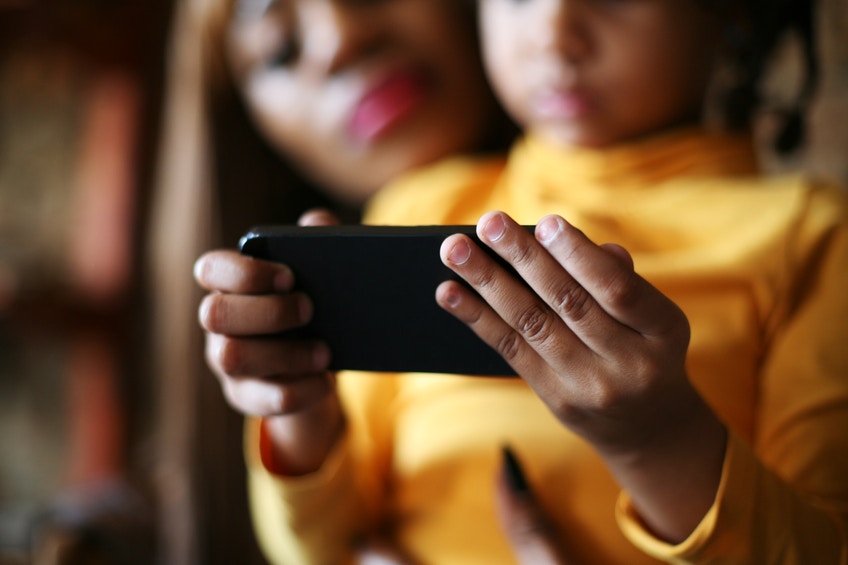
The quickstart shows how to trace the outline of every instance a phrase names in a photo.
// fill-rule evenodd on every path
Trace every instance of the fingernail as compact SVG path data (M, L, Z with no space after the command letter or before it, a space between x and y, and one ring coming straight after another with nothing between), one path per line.
M273 282L273 288L275 292L287 292L292 289L294 282L293 274L287 269L282 269L274 275Z
M313 312L313 305L311 301L306 295L300 297L300 299L298 302L298 309L299 321L304 324L309 322L311 320Z
M517 458L509 446L502 446L503 466L508 485L514 493L525 494L530 491L529 485L527 481L521 466Z
M494 214L485 224L482 231L485 238L486 239L491 242L496 242L502 237L505 231L505 224L501 215L499 214Z
M448 260L455 265L462 265L469 259L471 252L470 247L465 239L461 239L455 243L450 250L448 256Z
M554 216L549 216L540 221L537 227L537 233L539 240L543 243L548 243L554 239L561 229L561 225L559 219Z
M318 343L313 351L313 360L316 370L325 370L329 365L331 353L328 347L322 343Z
M456 289L451 289L444 294L444 300L447 305L452 308L457 306L460 302L460 296Z

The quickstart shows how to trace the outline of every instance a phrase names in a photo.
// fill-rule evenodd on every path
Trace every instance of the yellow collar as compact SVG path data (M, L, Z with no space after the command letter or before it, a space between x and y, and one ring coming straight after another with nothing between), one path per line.
M672 131L641 140L600 149L567 147L559 146L530 134L516 144L509 166L518 165L523 176L529 174L546 184L553 183L561 186L562 181L578 184L606 185L610 188L649 186L671 178L725 176L747 176L759 173L754 145L750 136L714 133L700 129L689 128Z

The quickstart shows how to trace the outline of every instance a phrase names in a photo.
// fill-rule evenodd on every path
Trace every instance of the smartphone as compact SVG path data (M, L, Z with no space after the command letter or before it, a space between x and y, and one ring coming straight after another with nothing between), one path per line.
M356 225L310 227L288 226L263 226L254 228L240 239L240 249L243 254L257 258L284 263L294 271L297 288L310 296L314 304L314 316L309 324L292 332L297 338L325 340L332 353L331 369L379 372L416 372L495 376L514 376L515 372L495 351L480 339L464 324L442 309L435 300L435 290L441 282L451 279L465 283L441 262L439 251L444 238L455 233L466 233L479 244L474 226L373 226ZM482 243L482 247L503 265L509 267Z

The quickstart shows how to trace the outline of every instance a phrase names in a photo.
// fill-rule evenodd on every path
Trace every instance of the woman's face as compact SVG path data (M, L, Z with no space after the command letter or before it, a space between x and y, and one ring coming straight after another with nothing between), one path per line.
M481 22L484 57L491 81L507 111L523 127L562 144L597 147L633 139L659 130L699 120L717 49L718 18L693 0L480 0Z
M257 124L271 142L302 166L303 171L344 201L359 203L400 173L456 152L469 150L480 143L496 110L478 58L473 14L459 0L239 0L228 35L228 53L246 103Z

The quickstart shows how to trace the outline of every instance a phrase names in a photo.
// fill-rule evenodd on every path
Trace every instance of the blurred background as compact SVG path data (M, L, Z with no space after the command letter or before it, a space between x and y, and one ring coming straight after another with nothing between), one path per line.
M240 421L224 404L212 379L177 389L164 407L157 388L150 336L155 330L145 269L159 149L163 101L170 56L169 32L179 0L0 0L0 565L35 563L262 563L251 536L246 508L240 450ZM822 0L819 21L823 75L811 116L809 150L785 162L764 151L764 161L773 169L802 169L848 182L848 4L845 0ZM790 45L785 58L777 62L769 88L791 100L799 70ZM232 225L232 233L270 219L246 212L242 223ZM240 125L222 121L216 127L238 137ZM298 212L292 207L271 220L290 221ZM182 304L191 318L197 304ZM197 429L213 440L197 442ZM249 144L243 157L256 158Z
M146 325L140 260L157 143L167 32L172 8L170 0L0 0L0 563L101 562L153 563L155 515L150 477L153 463L152 421L154 413L145 342Z

